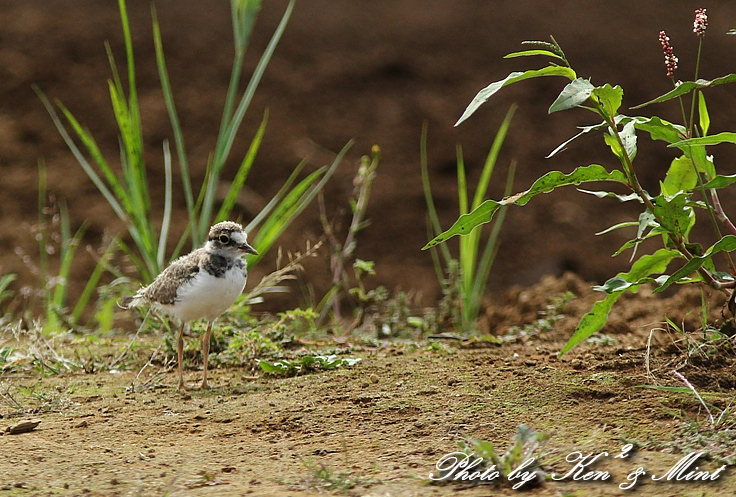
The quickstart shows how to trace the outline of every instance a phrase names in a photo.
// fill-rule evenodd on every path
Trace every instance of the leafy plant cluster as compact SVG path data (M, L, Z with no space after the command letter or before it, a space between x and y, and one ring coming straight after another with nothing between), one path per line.
M288 376L293 376L297 374L302 374L306 372L324 370L329 370L344 366L351 366L356 364L362 360L359 358L339 358L335 355L323 356L318 355L316 356L303 356L294 360L288 360L284 359L271 362L262 359L258 363L263 371L270 374L278 374Z
M163 145L164 194L160 225L152 221L153 204L147 163L143 159L143 132L136 86L136 67L125 0L118 0L126 57L126 82L125 86L111 50L106 46L113 78L108 82L111 103L119 130L120 152L118 173L111 160L106 158L92 135L61 102L57 102L56 108L41 91L37 92L59 132L79 164L127 229L135 250L123 243L118 244L134 263L143 282L150 282L170 260L177 257L188 240L194 248L202 244L211 225L222 220L229 219L236 203L237 196L245 183L256 156L265 131L267 114L263 119L225 194L224 199L217 208L216 188L222 182L224 166L230 158L232 147L252 98L293 10L294 2L289 3L280 22L254 70L244 90L239 90L246 48L260 5L260 0L231 0L234 52L231 75L216 142L206 167L204 179L197 192L193 186L186 146L170 84L156 11L152 9L154 46L160 82L173 133L176 157L179 164L182 194L185 200L188 225L173 251L166 249L172 213L173 183L172 156L167 140ZM349 148L349 143L336 157L331 165L322 167L299 179L306 162L297 165L277 193L245 228L256 232L251 242L259 251L260 255L251 257L249 263L253 266L273 244L294 218L310 204L332 175ZM58 115L57 106L64 119Z
M454 254L446 244L433 247L431 253L436 273L443 289L444 300L440 305L440 321L449 321L453 326L457 326L466 334L476 331L476 324L481 308L481 304L499 245L498 239L506 211L506 206L500 208L489 235L485 236L480 227L470 230L467 236L460 238L457 249ZM456 170L459 214L463 216L478 208L487 194L500 150L509 128L516 107L512 106L507 113L496 134L485 160L475 191L471 194L468 188L465 163L461 145L456 146ZM429 233L436 237L442 232L432 192L429 176L426 146L428 130L425 123L422 132L420 147L420 161L423 189L428 212ZM506 195L511 193L516 163L512 163L506 178Z
M630 109L637 110L656 103L673 102L680 105L683 123L677 124L658 117L625 114L622 108L624 91L619 85L594 85L590 79L577 76L559 44L552 38L550 42L530 41L532 49L508 54L507 58L536 56L547 58L551 62L543 68L513 73L481 90L468 106L456 125L460 124L503 87L528 79L551 76L562 77L570 81L549 108L549 113L580 108L596 117L596 122L582 127L580 132L553 150L548 157L558 154L574 139L592 132L599 133L617 161L617 168L607 168L599 164L580 166L570 172L550 171L539 178L526 190L498 201L487 200L459 218L449 229L433 238L424 248L434 247L455 235L470 236L479 225L490 222L503 208L513 205L524 206L535 196L563 186L602 182L625 189L627 193L612 191L581 191L602 198L612 198L622 202L637 202L643 206L638 219L614 225L599 234L621 229L632 229L633 236L614 255L630 250L632 263L629 271L620 273L594 289L606 294L580 321L573 335L560 352L566 352L602 328L612 307L624 292L637 292L642 284L653 283L657 294L675 284L698 283L729 293L736 283L736 269L729 254L736 248L736 229L720 205L718 190L736 182L736 175L718 175L713 156L708 154L707 147L722 143L736 143L736 133L709 134L711 122L704 91L715 86L736 82L736 73L710 80L700 79L697 68L693 81L675 81L673 75L677 60L673 55L666 33L662 32L660 38L665 55L667 75L673 79L674 88L661 96ZM636 163L638 139L644 135L677 153L669 165L656 193L646 191L639 181L639 171L649 165ZM703 213L713 227L718 240L708 247L699 243L690 236L698 218L696 212ZM659 249L647 254L639 253L640 244L647 239L659 239ZM698 37L698 68L706 21L694 32ZM724 256L724 270L718 267L716 256ZM696 13L696 22L706 12L699 9ZM735 308L732 297L729 304L732 314Z

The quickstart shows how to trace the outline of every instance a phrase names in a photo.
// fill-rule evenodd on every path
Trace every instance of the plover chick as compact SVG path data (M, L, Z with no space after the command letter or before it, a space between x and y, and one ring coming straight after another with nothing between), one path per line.
M205 318L208 322L206 331L202 339L203 369L202 389L208 388L207 378L210 335L213 321L231 306L244 289L248 272L242 255L259 253L247 241L247 236L242 226L237 223L226 221L218 223L211 227L205 245L174 261L156 277L151 284L141 289L132 297L127 297L121 301L121 306L128 308L149 304L156 310L175 318L180 322L177 343L179 390L185 389L182 367L183 361L183 334L186 323Z

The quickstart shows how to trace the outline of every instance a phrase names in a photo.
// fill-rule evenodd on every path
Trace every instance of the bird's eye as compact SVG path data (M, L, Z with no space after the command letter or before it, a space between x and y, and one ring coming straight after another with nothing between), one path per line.
M225 244L229 243L230 239L230 238L227 234L223 234L219 236L219 241L224 244Z

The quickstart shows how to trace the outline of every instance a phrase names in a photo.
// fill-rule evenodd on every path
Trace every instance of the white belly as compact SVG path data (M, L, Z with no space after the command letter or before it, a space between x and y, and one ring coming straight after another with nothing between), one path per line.
M187 284L180 289L177 295L177 302L173 305L161 306L164 311L183 321L190 321L200 319L213 320L229 308L243 291L246 281L245 272L240 268L233 268L225 273L223 277L218 278L203 270Z

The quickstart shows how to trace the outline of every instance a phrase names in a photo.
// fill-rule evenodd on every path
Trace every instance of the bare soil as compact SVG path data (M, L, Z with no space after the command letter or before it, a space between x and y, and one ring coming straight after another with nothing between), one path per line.
M516 320L527 332L506 328L508 341L501 346L477 340L462 343L434 341L435 346L399 344L370 347L354 344L348 356L363 358L356 366L292 377L274 377L240 368L214 369L211 390L178 394L173 370L157 387L135 392L130 386L145 384L160 372L148 367L139 378L137 372L157 343L136 349L141 360L124 372L39 377L4 374L0 429L28 417L42 420L35 431L1 438L4 456L0 458L0 495L314 495L328 491L338 494L384 496L455 495L516 495L510 487L429 483L438 460L467 436L491 442L503 453L520 423L550 437L536 454L544 471L562 476L574 466L563 459L571 452L610 453L589 470L608 471L610 478L604 481L549 481L528 494L544 496L574 495L597 496L624 495L618 487L639 465L647 471L634 492L639 496L732 495L736 489L730 465L715 482L655 482L649 477L663 475L687 453L704 450L713 455L696 463L701 470L715 471L733 456L733 429L709 430L706 413L693 395L645 388L639 386L684 386L670 373L676 367L704 396L716 416L733 401L735 352L728 342L705 348L698 334L680 336L662 331L649 332L661 308L682 309L699 294L685 292L665 300L649 297L617 311L628 329L611 328L606 342L583 344L561 358L557 356L581 310L596 298L576 276L568 275L561 279L546 278L535 287L510 292L505 298L526 303L521 307L500 305L490 311ZM549 298L567 291L580 295L566 304L550 328L539 323L549 311ZM614 458L628 442L637 447L627 459ZM189 370L185 377L193 389L202 372ZM676 322L688 321L683 311L668 314ZM8 403L9 392L24 408Z

